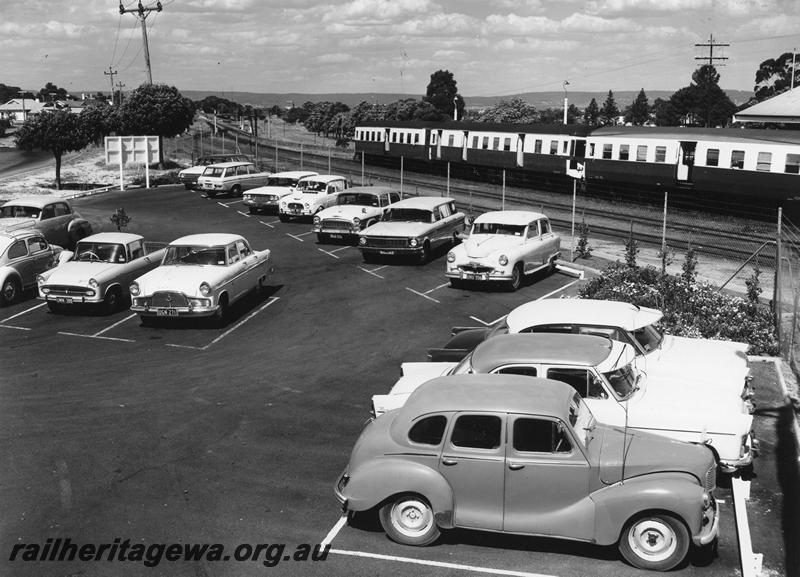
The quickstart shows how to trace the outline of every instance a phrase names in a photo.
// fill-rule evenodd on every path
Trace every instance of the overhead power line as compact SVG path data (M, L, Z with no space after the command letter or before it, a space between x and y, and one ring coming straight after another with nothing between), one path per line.
M152 84L152 76L146 27L146 18L152 11L159 12L164 8L159 0L156 4L156 7L149 7L145 8L140 0L136 9L126 9L122 3L119 4L119 10L120 14L131 13L135 15L141 23L143 39L144 54L148 80L148 84Z

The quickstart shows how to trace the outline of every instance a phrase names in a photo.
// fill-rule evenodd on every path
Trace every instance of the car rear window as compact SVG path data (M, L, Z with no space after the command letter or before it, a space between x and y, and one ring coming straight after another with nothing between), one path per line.
M433 415L435 416L426 417L416 422L411 428L408 435L411 442L435 446L440 444L446 427L447 421L446 417L442 415Z

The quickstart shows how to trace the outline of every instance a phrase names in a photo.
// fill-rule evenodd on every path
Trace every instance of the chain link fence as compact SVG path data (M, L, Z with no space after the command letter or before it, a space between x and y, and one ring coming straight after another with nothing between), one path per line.
M778 321L779 339L783 358L788 360L796 374L800 374L800 243L800 228L784 216L779 223L779 235L778 256L780 263L776 295L776 314Z

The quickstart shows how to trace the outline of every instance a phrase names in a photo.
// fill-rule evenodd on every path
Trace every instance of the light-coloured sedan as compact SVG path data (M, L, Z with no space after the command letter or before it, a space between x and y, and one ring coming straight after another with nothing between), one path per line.
M316 234L319 242L326 242L332 239L337 240L350 240L357 239L360 231L379 221L389 205L400 201L400 193L390 187L374 186L364 186L351 188L337 196L336 204L318 213L313 220L313 230Z
M270 266L270 250L255 251L241 235L224 233L186 235L170 243L160 266L132 282L129 289L132 296L132 310L140 315L143 325L158 317L214 317L219 324L224 324L229 306L254 290L263 291Z

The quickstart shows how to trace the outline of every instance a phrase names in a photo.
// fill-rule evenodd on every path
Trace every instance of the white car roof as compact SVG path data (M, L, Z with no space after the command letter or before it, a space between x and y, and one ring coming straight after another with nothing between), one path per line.
M235 161L228 161L230 162L225 162L210 164L205 168L225 168L244 165L255 165L251 162Z
M437 206L455 201L453 198L443 197L438 197L421 196L417 197L411 197L405 198L391 205L392 208L419 208L431 210Z
M614 301L570 298L571 299L545 299L529 302L518 307L510 312L506 319L509 332L516 333L533 326L554 324L575 323L591 325L619 327L625 330L632 331L659 321L663 315L661 311L646 307L641 307L628 303Z
M282 172L271 173L270 177L291 178L296 178L300 179L312 176L316 176L318 173L311 171L286 171Z
M81 242L98 242L113 243L126 244L144 238L140 235L131 233L117 232L101 232L81 239Z
M548 218L543 214L538 212L528 211L493 211L482 214L475 219L474 223L493 223L515 225L526 225L535 220L543 218Z
M31 196L29 197L21 197L7 202L2 205L3 207L8 206L27 206L37 208L42 208L47 205L57 202L62 202L69 204L65 199L59 198L54 199L54 198Z
M339 180L346 179L346 177L339 175L324 174L322 175L317 174L305 177L300 180L305 181L310 181L323 182L327 183L335 180Z
M227 245L237 240L245 240L241 235L228 233L208 233L204 234L197 234L185 236L177 239L169 243L171 245L188 245L211 246L216 246Z
M355 187L351 187L341 193L369 194L378 195L393 192L399 194L398 190L391 187L385 186L359 186Z

